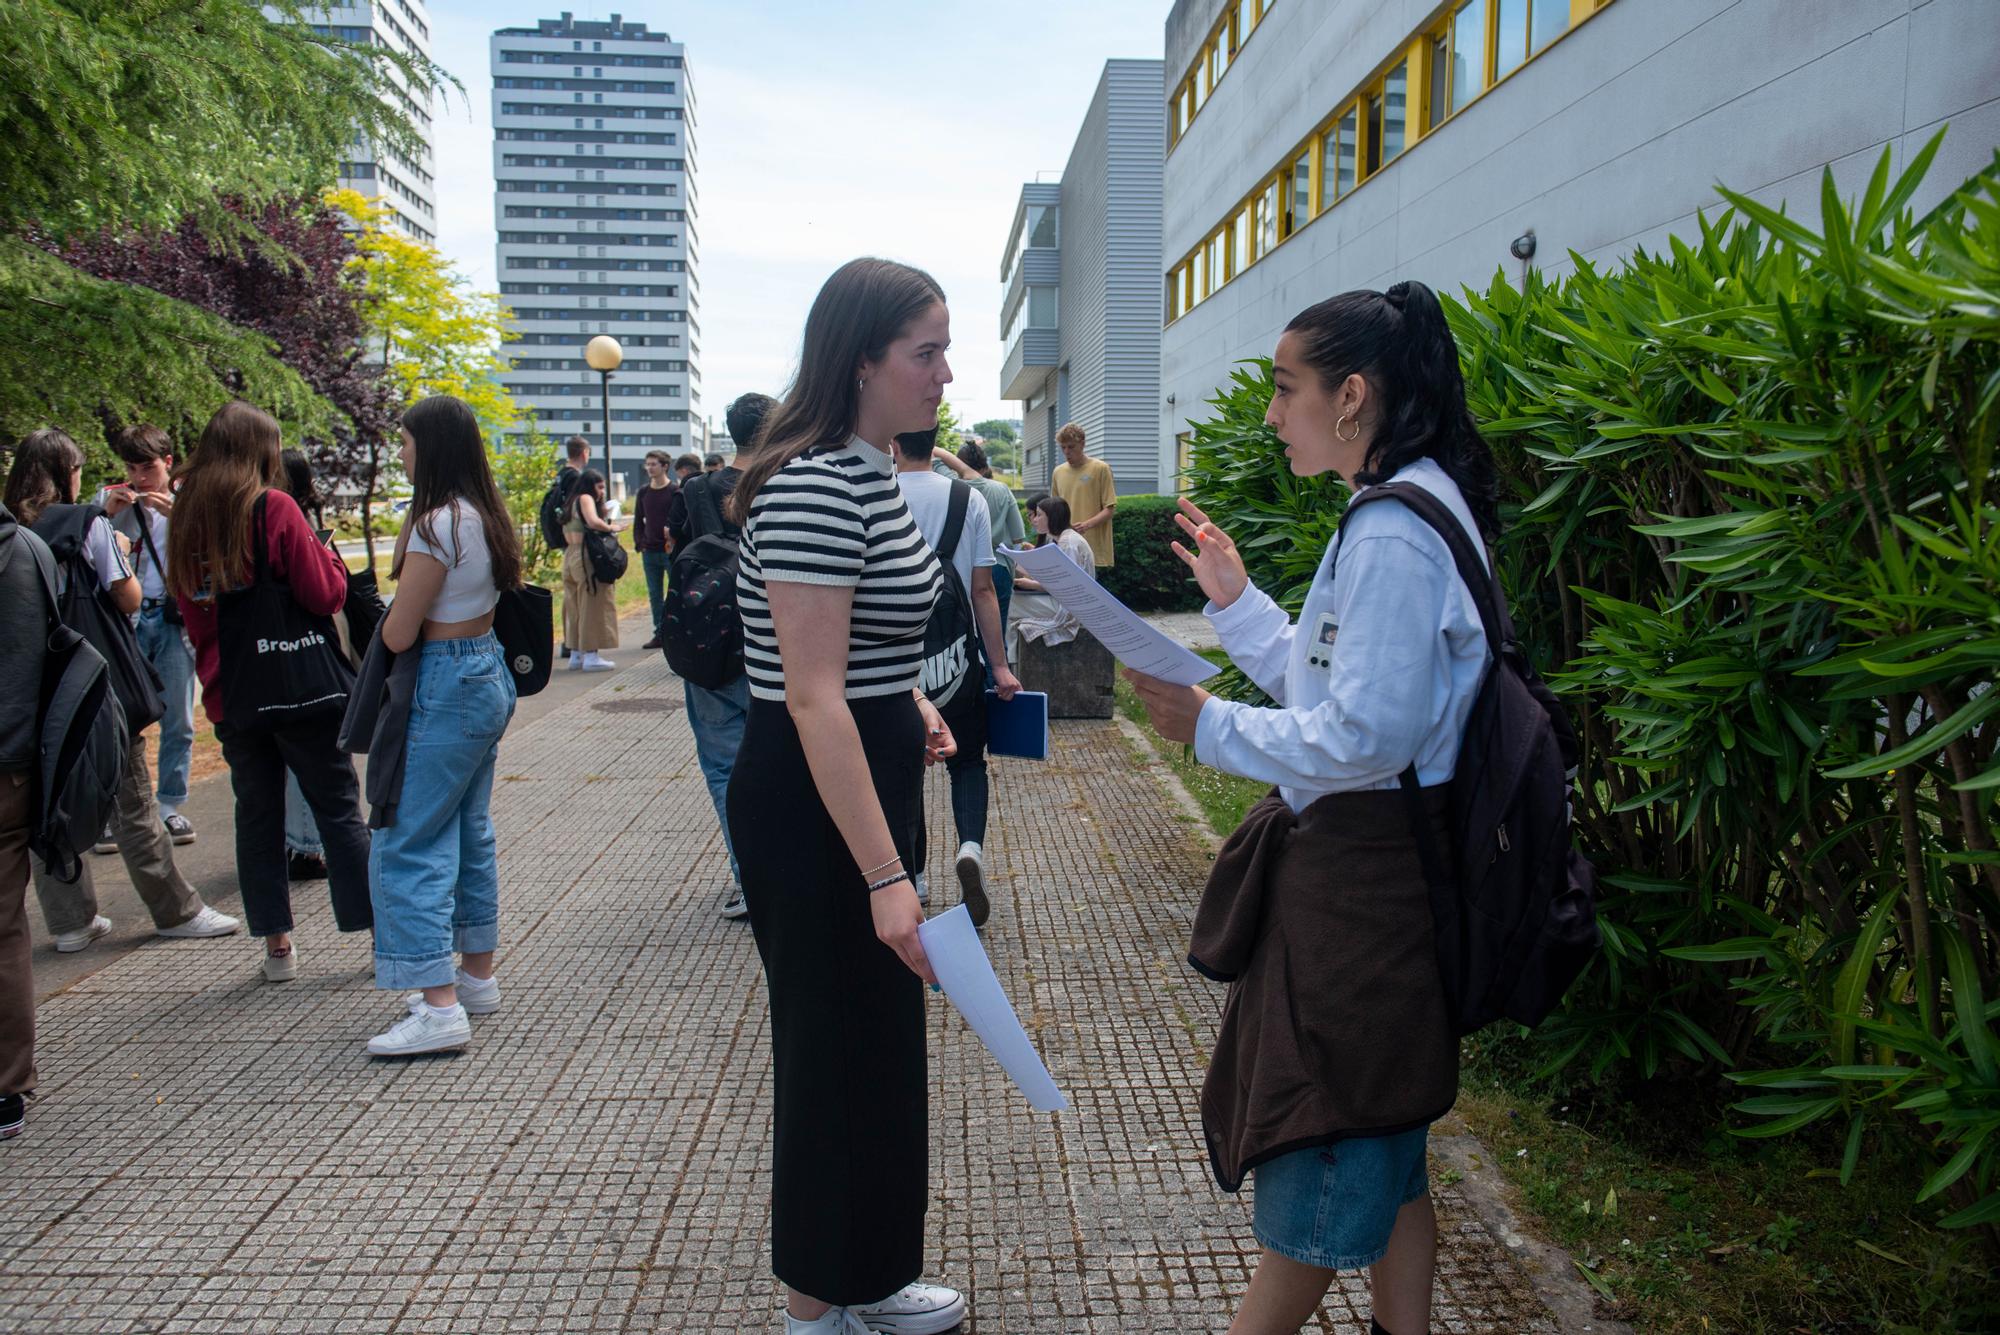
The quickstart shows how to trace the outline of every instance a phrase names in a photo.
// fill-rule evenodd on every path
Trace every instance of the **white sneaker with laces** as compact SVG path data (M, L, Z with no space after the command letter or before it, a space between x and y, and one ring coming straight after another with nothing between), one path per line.
M582 670L586 672L614 670L617 665L611 660L604 658L594 651L584 653L581 665Z
M98 914L90 924L83 928L55 935L54 949L61 953L75 953L83 950L93 942L109 933L113 928L112 920Z
M966 1301L961 1293L948 1287L917 1282L911 1284L880 1302L849 1307L850 1314L859 1318L864 1328L872 1332L892 1332L896 1335L937 1335L961 1325L966 1313Z
M956 871L961 885L962 899L975 928L984 926L990 914L990 903L983 884L983 850L980 842L964 841L959 848L956 861Z
M583 654L579 651L570 653L567 666L568 670L579 670L583 665Z
M848 1308L833 1307L819 1318L809 1321L794 1317L787 1311L785 1318L787 1335L869 1335L869 1328Z
M405 1056L458 1049L465 1046L471 1035L471 1028L464 1005L457 1004L441 1014L427 1005L411 1011L381 1034L367 1041L367 1050L372 1056Z
M719 911L724 919L735 920L746 917L749 912L744 892L739 887Z
M238 919L221 913L209 906L203 905L197 914L186 922L170 927L156 928L156 935L168 938L211 938L229 935L240 930L241 924Z

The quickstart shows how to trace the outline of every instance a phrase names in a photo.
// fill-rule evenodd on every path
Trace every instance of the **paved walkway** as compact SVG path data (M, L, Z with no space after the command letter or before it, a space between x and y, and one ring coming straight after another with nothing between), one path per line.
M300 893L300 980L280 987L257 982L250 943L150 941L47 1000L40 1010L42 1086L23 1137L0 1147L0 1331L759 1332L776 1329L779 1297L767 1269L768 1056L762 981L749 931L714 914L727 874L674 681L655 657L627 654L631 665L508 736L494 808L502 839L504 1010L480 1021L465 1054L407 1062L370 1061L360 1047L398 1005L372 988L367 937L335 935L321 886ZM1249 1274L1248 1201L1214 1189L1200 1143L1195 1097L1222 995L1181 962L1207 847L1175 818L1153 772L1114 724L1068 724L1048 765L1009 762L997 771L992 852L999 887L988 949L1074 1108L1061 1116L1032 1113L941 999L930 1001L935 1080L930 1271L970 1290L970 1333L1219 1332ZM1444 1238L1437 1331L1556 1331L1508 1255L1441 1172L1436 1175ZM1366 1293L1359 1276L1344 1279L1317 1329L1366 1331ZM942 775L932 779L933 846L948 828Z

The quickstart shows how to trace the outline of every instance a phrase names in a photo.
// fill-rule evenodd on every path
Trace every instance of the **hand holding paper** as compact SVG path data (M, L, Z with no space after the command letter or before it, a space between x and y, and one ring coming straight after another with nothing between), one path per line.
M1068 1106L1027 1035L995 975L966 908L962 904L925 922L919 931L925 953L947 998L959 1009L970 1026L1037 1111L1066 1111Z
M1171 639L1111 595L1054 544L1041 547L1003 550L1019 567L1041 583L1046 591L1120 661L1142 673L1176 685L1191 686L1218 673L1217 666Z

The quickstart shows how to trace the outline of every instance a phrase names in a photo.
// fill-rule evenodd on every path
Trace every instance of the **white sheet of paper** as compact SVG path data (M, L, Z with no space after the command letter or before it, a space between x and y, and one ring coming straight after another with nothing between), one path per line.
M1194 686L1221 671L1216 665L1173 640L1116 599L1055 545L1050 544L1036 548L1004 549L1021 570L1034 578L1122 663L1142 673L1179 686Z
M966 908L962 904L923 923L919 929L921 942L942 990L1037 1111L1066 1111L1069 1105L1046 1068L999 983Z

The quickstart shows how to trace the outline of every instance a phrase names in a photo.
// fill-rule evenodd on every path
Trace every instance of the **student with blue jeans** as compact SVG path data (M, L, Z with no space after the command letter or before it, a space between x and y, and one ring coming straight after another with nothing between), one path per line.
M726 793L744 733L750 702L748 677L740 674L724 686L711 689L684 682L685 708L696 743L697 757L717 815L730 867L732 890L720 913L732 921L747 918L748 909L726 813ZM714 532L734 540L740 537L740 527L723 518L746 459L755 447L757 433L774 400L760 393L744 393L729 405L725 418L738 452L727 468L685 479L670 517L674 547L679 551L696 538Z
M107 488L100 498L114 527L130 541L134 568L141 579L142 601L134 623L139 649L158 675L166 711L160 720L156 769L156 796L162 818L175 844L189 844L196 838L194 828L179 809L187 802L193 729L194 657L164 582L164 563L172 505L171 476L175 461L171 439L157 425L135 424L113 433L109 443L127 470L124 486Z
M366 1045L373 1056L402 1056L461 1048L470 1040L469 1014L491 1014L501 1001L493 969L499 929L497 849L489 808L498 743L515 709L516 689L491 623L500 592L521 585L520 540L491 474L482 434L469 407L455 398L436 396L414 405L403 418L402 463L414 490L391 570L399 591L381 625L382 646L393 653L421 655L402 745L403 781L390 820L375 830L370 857L377 987L421 990L406 998L407 1013Z

